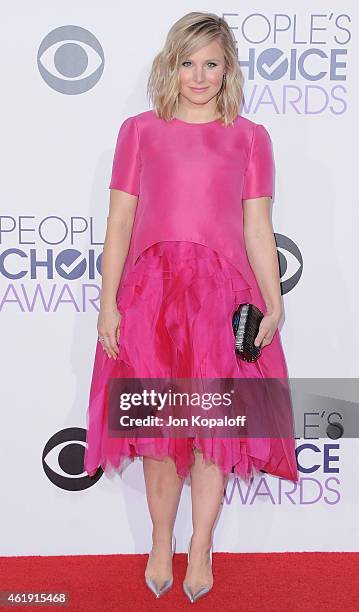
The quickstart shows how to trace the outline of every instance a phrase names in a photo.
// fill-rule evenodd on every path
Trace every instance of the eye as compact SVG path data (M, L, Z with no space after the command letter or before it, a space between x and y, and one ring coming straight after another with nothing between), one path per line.
M42 460L43 469L50 481L56 486L64 490L71 491L79 491L84 490L94 485L101 477L104 471L100 467L93 477L89 477L87 473L84 469L84 456L86 441L86 430L82 428L72 427L56 432L46 443L43 451Z
M303 258L300 250L296 243L287 236L275 232L275 236L279 261L281 289L282 296L293 289L299 281L303 270Z
M104 52L99 41L90 31L80 27L70 25L68 26L61 26L49 32L41 42L38 51L37 62L40 73L45 82L53 89L63 94L72 95L82 94L92 88L99 81L104 69Z
M211 66L215 67L218 65L214 62L208 62L207 65L213 65ZM182 63L182 67L183 66L186 64L191 64L191 62L190 61L186 61Z

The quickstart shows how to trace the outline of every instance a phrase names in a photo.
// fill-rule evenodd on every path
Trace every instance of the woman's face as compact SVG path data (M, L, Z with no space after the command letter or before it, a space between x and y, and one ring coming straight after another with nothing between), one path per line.
M201 48L182 60L179 70L180 88L180 95L192 104L201 106L206 104L217 95L222 85L223 77L225 70L225 60L223 51L221 45L216 41L212 41L211 43Z

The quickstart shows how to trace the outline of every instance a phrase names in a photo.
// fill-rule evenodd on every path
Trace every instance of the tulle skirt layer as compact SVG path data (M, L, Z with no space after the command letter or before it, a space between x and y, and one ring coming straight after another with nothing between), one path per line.
M257 472L261 471L298 482L298 476L294 438L221 438L205 437L171 438L109 437L107 431L106 383L111 378L192 378L287 378L287 369L278 329L269 345L263 347L260 359L252 363L242 362L235 353L232 325L232 314L240 303L253 301L253 291L236 268L216 252L201 244L183 241L157 243L145 250L120 286L117 296L117 305L122 316L120 324L119 354L117 359L110 359L97 341L96 346L87 417L87 440L84 468L91 477L99 467L108 472L116 469L120 472L137 457L172 458L179 476L186 478L194 461L194 448L202 452L204 460L214 462L224 474L235 473L246 481Z

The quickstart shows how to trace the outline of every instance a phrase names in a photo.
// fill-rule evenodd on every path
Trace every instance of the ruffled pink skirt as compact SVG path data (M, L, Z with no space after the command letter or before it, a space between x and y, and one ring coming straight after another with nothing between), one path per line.
M122 316L120 324L119 354L117 359L110 359L98 341L96 346L87 417L87 445L85 451L84 469L92 477L100 466L106 473L116 469L120 472L137 457L172 458L179 476L186 478L194 461L194 448L202 451L204 460L214 462L224 474L235 473L246 481L257 472L261 471L296 482L298 477L294 438L172 438L108 437L107 429L106 383L111 378L166 378L215 377L228 378L287 378L287 369L278 329L269 345L263 347L260 359L252 363L242 362L235 353L232 325L232 314L240 303L253 301L252 291L238 270L216 252L201 244L183 241L157 243L145 250L120 286L117 296L117 304Z

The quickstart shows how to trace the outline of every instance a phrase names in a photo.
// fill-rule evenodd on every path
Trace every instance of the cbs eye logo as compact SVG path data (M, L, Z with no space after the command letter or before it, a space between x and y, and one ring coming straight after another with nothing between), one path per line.
M39 47L37 58L38 69L45 82L53 89L63 94L72 95L82 94L94 87L102 75L104 68L104 52L97 38L89 31L78 26L68 25L53 29L42 41Z
M303 271L303 259L300 251L298 247L291 239L284 235L275 233L277 248L280 272L281 292L283 296L294 288L298 283Z
M44 471L51 482L58 487L68 491L77 491L84 490L94 485L102 477L103 471L101 467L91 478L84 470L84 462L86 439L86 430L82 428L71 427L60 431L56 433L48 440L43 451L42 458L42 463Z

